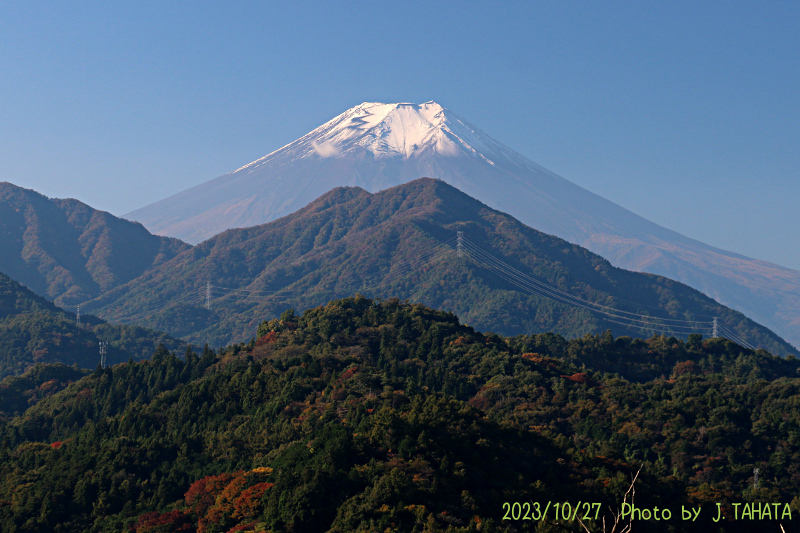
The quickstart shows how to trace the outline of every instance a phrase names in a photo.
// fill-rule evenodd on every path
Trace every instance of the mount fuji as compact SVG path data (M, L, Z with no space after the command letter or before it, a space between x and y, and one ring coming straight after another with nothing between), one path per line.
M297 140L241 168L124 215L145 225L151 232L197 243L230 228L255 226L291 214L337 186L356 186L375 192L422 177L439 178L492 207L508 213L529 226L588 248L620 267L667 276L697 288L713 298L770 327L796 346L800 346L800 272L709 246L658 225L559 176L500 143L453 112L432 101L423 104L366 102L350 109Z

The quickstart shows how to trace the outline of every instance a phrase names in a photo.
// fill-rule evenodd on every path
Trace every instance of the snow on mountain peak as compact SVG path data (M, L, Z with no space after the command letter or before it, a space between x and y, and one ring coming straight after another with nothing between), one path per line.
M299 141L311 140L314 154L324 157L343 154L353 150L365 149L377 158L390 157L411 157L414 153L429 147L443 154L455 151L451 140L442 134L447 130L445 109L435 102L428 102L424 104L364 102L340 115L310 133ZM324 151L317 149L321 146L327 147Z
M292 159L315 158L329 159L350 156L362 157L366 155L375 160L390 159L405 160L427 156L448 157L469 156L478 158L493 166L498 158L512 162L517 166L530 167L535 164L490 137L433 100L421 104L403 103L364 102L346 111L297 140L272 153L237 170L251 171L270 161L285 157Z

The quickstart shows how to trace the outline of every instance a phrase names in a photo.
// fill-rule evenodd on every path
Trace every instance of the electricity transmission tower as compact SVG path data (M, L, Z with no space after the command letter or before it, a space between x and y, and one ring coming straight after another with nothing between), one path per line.
M100 360L101 368L106 368L107 364L107 350L108 342L99 342Z

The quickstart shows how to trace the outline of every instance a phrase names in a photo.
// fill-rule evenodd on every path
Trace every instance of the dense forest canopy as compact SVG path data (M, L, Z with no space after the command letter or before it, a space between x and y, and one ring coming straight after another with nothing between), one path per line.
M394 299L372 300L357 295L299 313L290 310L259 325L257 338L215 352L207 348L178 355L160 347L149 361L123 363L82 376L61 374L54 394L31 394L50 380L41 367L13 386L7 379L0 389L25 394L27 407L8 399L0 430L0 530L9 532L136 531L252 531L585 531L576 518L548 515L545 520L510 520L504 503L598 503L581 511L588 530L601 531L601 520L619 507L637 471L635 506L672 510L672 520L634 521L634 531L776 531L800 521L800 423L800 361L743 348L725 339L654 337L644 340L601 333L570 340L553 333L508 337L475 331L451 314ZM741 520L742 505L774 503L782 514ZM697 521L681 520L681 507L703 510ZM727 518L721 523L712 522L718 504Z

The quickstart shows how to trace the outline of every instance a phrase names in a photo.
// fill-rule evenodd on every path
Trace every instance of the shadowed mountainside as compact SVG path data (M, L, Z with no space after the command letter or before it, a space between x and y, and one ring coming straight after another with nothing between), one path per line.
M0 185L0 271L61 306L73 306L137 277L145 271L170 259L191 246L176 239L152 235L141 225L92 208L74 199L50 199L34 191L22 188L3 181Z

